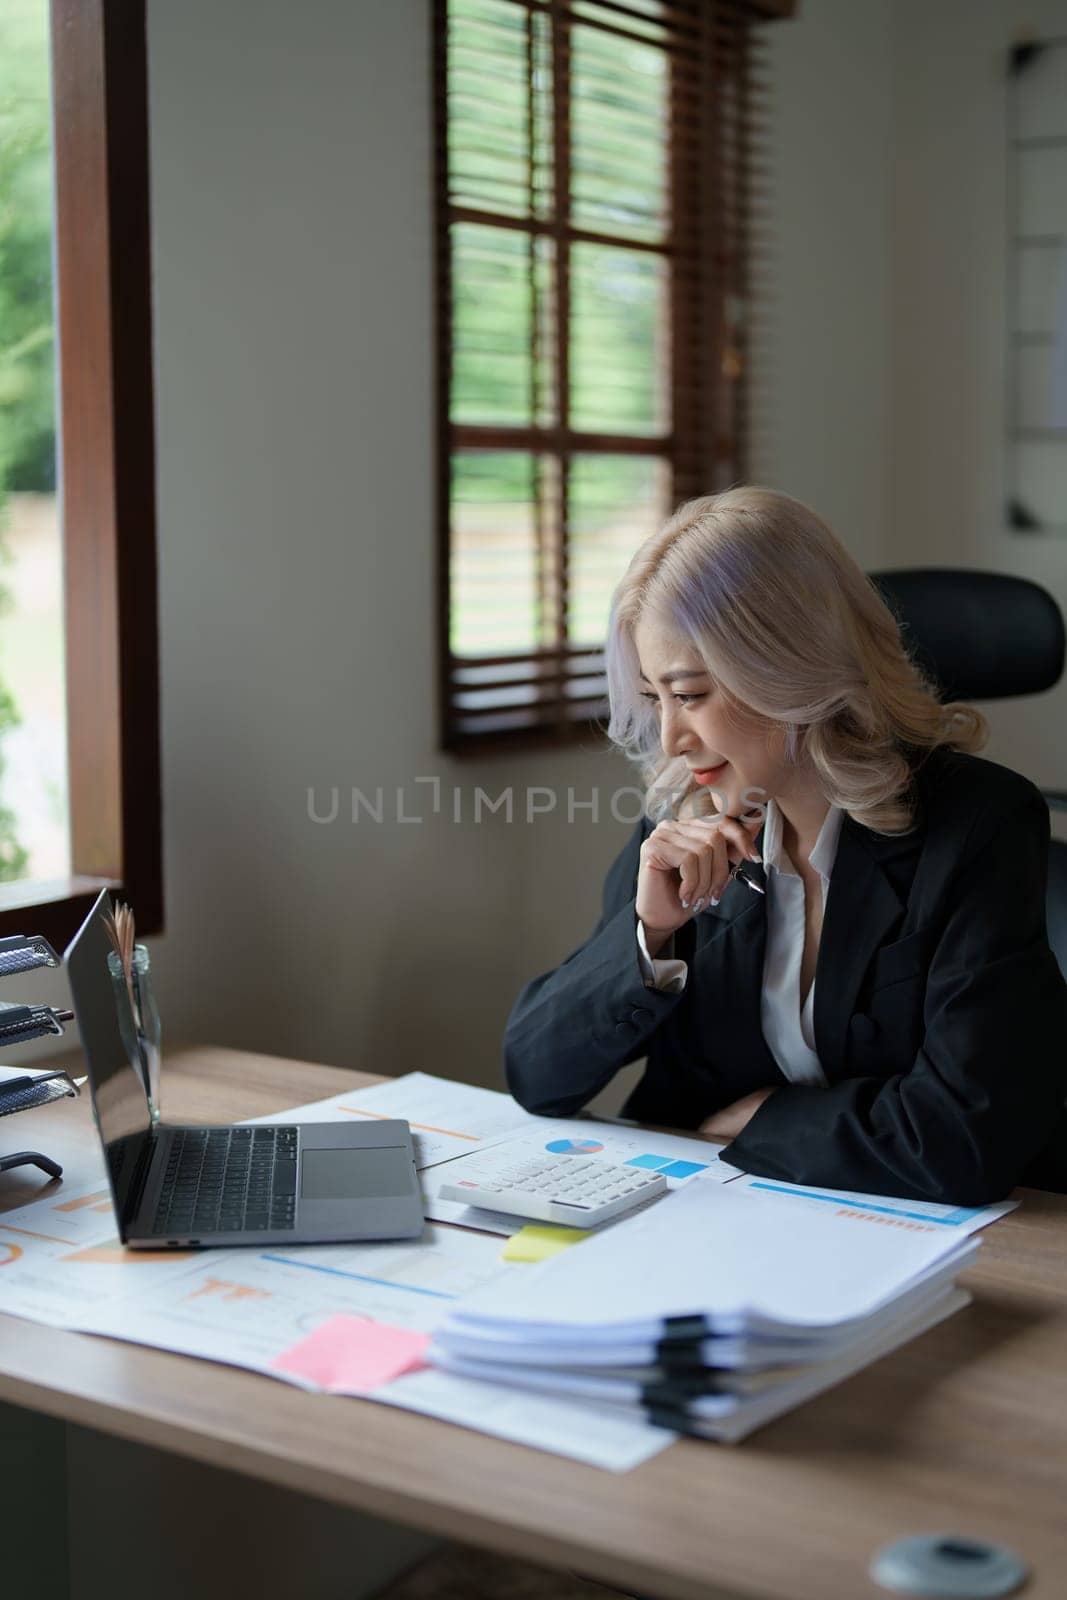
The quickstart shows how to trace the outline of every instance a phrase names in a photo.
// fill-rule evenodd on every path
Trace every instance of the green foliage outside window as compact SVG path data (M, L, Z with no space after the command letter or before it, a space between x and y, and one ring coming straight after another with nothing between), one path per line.
M4 0L0 13L0 573L10 559L5 540L7 497L17 491L52 492L55 486L54 339L51 279L51 165L47 0ZM15 820L10 810L0 805L0 882L24 876L27 857L15 834ZM3 771L2 747L5 734L20 720L11 694L0 681L0 778ZM0 618L12 601L0 580Z

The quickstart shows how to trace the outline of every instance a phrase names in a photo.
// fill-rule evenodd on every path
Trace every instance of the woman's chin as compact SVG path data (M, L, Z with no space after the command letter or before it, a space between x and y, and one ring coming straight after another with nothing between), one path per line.
M741 787L733 783L710 786L706 791L719 815L734 816L739 815L742 803L741 796Z

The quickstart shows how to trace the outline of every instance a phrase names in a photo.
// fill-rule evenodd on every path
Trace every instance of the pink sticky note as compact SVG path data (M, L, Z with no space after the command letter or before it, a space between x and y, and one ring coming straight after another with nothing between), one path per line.
M421 1358L431 1338L429 1334L394 1327L349 1314L335 1314L309 1335L286 1350L271 1363L272 1368L306 1379L328 1392L362 1394L367 1393L413 1367L423 1365Z

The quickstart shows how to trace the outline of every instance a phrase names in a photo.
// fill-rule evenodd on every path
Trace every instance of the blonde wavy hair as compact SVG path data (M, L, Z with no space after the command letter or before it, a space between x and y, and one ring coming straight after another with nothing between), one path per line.
M863 826L882 835L908 833L916 823L915 771L932 749L943 745L973 753L987 742L989 728L984 714L964 702L939 703L934 686L905 651L898 622L876 588L825 523L800 501L766 487L742 486L687 502L639 548L613 596L607 655L610 707L609 738L643 771L647 814L653 817L713 809L709 794L696 785L683 759L663 756L654 706L643 700L633 627L646 615L668 625L690 640L726 699L728 714L751 726L751 715L785 728L785 759L813 770L825 795Z

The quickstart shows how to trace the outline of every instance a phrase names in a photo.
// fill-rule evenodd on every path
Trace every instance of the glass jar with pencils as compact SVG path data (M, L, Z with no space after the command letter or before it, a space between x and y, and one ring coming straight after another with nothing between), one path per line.
M109 952L108 964L115 989L120 1028L129 1059L143 1080L153 1127L159 1122L161 1111L161 1021L152 983L150 955L146 946L136 943L129 952L127 972L120 952Z

